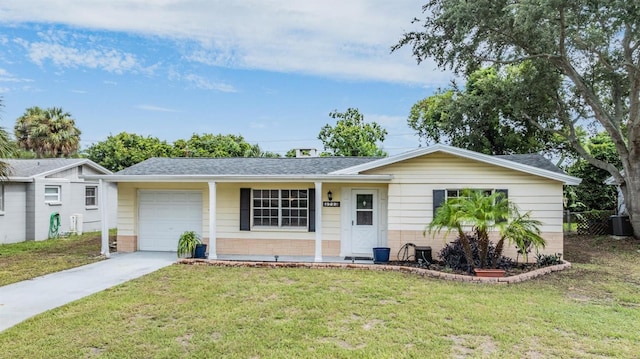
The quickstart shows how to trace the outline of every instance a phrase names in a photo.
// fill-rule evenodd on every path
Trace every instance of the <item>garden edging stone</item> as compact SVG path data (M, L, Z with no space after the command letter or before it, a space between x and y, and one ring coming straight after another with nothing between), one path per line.
M456 281L472 283L507 284L517 283L529 280L554 272L560 271L571 268L571 263L563 259L561 264L550 266L511 276L490 278L448 273L421 268L393 265L365 264L341 263L289 262L259 262L218 260L183 258L177 261L176 264L197 265L203 265L223 267L278 268L344 269L357 269L379 271L387 271L400 272L414 274L426 277L438 278L451 281Z

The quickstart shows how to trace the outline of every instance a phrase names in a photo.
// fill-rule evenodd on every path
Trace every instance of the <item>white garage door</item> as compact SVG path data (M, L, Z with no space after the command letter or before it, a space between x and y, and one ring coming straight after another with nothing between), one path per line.
M194 231L198 234L202 234L202 192L198 191L145 191L139 192L139 249L149 251L176 251L179 235L185 231Z

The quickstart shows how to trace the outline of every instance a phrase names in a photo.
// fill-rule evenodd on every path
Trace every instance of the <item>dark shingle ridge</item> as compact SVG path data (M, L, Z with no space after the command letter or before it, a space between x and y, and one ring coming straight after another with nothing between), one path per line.
M233 158L151 158L116 173L116 175L321 175L369 162L378 159L370 157L316 157L294 158L257 158L235 157Z

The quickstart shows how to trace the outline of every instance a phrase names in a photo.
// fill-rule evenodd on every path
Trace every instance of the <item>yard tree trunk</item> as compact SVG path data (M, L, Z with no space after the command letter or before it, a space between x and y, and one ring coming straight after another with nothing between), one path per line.
M525 109L519 111L519 115L539 127L563 138L589 163L610 173L622 191L635 236L640 240L640 21L640 9L636 1L620 0L597 1L581 0L562 1L458 0L429 0L423 7L424 19L414 19L414 24L422 25L421 29L405 33L392 50L410 45L418 62L430 58L440 67L453 69L458 74L469 75L480 66L491 64L498 67L530 61L548 74L555 72L562 78L557 86L548 86L542 81L534 82L535 91L545 91L555 110L551 118L537 118ZM594 158L584 147L577 134L583 128L604 128L615 145L622 167Z

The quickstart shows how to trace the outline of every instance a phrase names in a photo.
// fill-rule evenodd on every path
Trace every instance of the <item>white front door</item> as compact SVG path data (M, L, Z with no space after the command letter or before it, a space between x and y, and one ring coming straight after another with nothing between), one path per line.
M378 217L377 190L352 190L352 218L351 241L351 251L353 255L359 254L363 254L368 256L372 256L372 248L376 247L378 243Z

